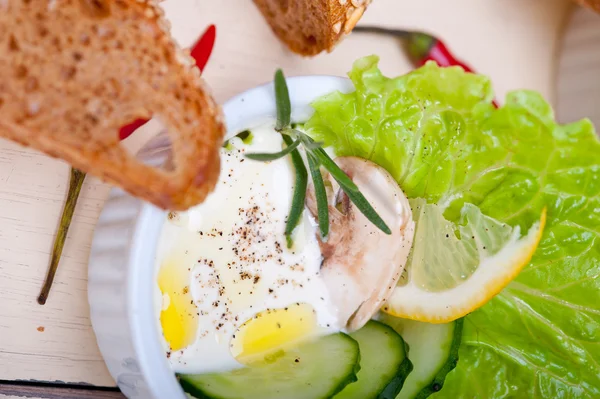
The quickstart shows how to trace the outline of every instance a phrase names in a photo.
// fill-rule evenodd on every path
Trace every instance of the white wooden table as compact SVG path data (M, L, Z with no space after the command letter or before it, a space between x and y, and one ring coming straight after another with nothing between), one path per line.
M87 260L95 222L110 188L92 177L86 180L65 247L61 264L46 306L37 305L36 299L48 265L49 255L68 183L68 165L2 140L0 144L0 397L14 398L20 396L52 398L117 397L118 393L106 390L74 390L77 383L100 387L114 387L114 382L108 373L98 350L90 324L86 292ZM427 30L440 36L458 56L472 65L475 69L492 77L499 99L510 89L528 88L540 91L549 99L554 100L556 56L561 31L572 6L565 0L376 0L366 14L362 23ZM270 80L276 67L282 67L287 75L314 74L344 75L356 58L373 53L380 54L383 71L392 76L410 71L411 66L395 39L357 34L348 37L332 54L322 55L314 59L303 59L288 52L273 36L249 0L169 0L163 3L172 22L174 35L182 45L190 45L210 23L218 25L216 46L204 75L220 102L239 92ZM135 147L145 138L142 130L127 140L127 145ZM44 387L36 386L41 382L52 383Z

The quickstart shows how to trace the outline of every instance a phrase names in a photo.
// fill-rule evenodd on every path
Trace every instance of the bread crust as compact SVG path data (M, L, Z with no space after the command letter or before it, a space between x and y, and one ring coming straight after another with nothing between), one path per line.
M225 130L220 109L203 83L192 59L177 48L169 33L169 26L156 2L132 0L75 0L21 1L0 2L0 129L0 135L68 162L75 167L96 176L164 209L183 210L201 202L216 184L219 172L219 150ZM154 168L139 161L119 144L118 129L136 118L158 117L168 129L172 148L172 168L168 170Z
M323 51L332 51L335 46L346 34L350 33L372 0L253 0L269 24L274 32L292 51L305 56L313 56Z

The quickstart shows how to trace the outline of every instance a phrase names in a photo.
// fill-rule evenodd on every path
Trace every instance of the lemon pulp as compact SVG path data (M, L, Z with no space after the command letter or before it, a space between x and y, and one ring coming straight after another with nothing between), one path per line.
M427 204L423 198L410 200L417 227L413 247L403 274L393 294L383 306L383 311L396 316L425 322L444 323L460 318L481 306L498 293L528 264L540 241L545 222L545 209L539 220L532 226L527 234L522 237L519 227L512 227L482 214L479 208L471 204L464 204L460 221L457 225L445 219L441 208L434 204Z

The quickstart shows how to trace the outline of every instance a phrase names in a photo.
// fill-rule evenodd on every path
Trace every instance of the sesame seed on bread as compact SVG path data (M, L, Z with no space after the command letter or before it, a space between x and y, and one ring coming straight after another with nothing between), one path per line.
M0 0L0 137L7 138L64 160L79 169L94 175L160 207L176 210L185 209L202 201L215 185L219 172L219 150L224 132L220 109L209 94L192 59L177 48L169 33L168 24L156 2L140 0ZM141 162L120 145L118 133L120 127L138 118L158 117L167 128L172 146L171 169L158 169Z
M275 33L292 51L305 56L313 56L325 50L330 52L344 35L350 33L358 21L362 16L371 0L253 0Z

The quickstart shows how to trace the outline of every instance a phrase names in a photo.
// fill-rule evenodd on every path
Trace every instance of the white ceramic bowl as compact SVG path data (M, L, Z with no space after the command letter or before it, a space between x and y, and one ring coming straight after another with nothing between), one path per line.
M97 223L90 254L88 292L92 325L95 332L100 350L111 374L124 394L129 398L160 399L186 399L169 365L161 344L161 333L155 308L156 277L155 259L157 245L166 216L166 212L130 196L118 189L113 189ZM275 118L276 110L272 83L247 91L231 99L223 106L228 133L234 134L242 130L256 126L268 118ZM312 113L310 102L322 95L338 90L345 92L353 90L353 86L348 79L328 76L292 77L288 82L293 112L292 121L305 121ZM162 131L142 149L139 155L144 161L156 165L163 163L169 151L166 135Z

